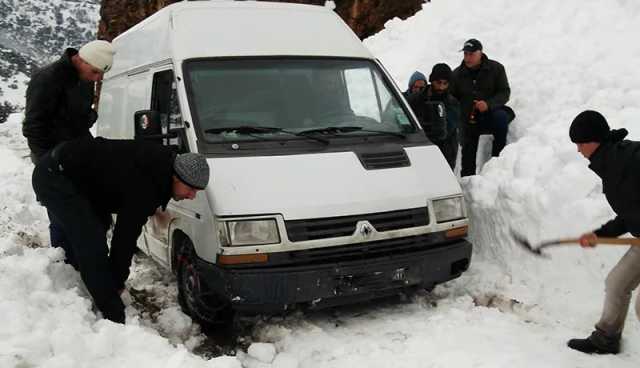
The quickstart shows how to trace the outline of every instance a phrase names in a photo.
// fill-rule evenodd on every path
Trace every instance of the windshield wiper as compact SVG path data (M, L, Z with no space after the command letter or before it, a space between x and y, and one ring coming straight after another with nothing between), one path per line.
M382 134L391 135L403 138L406 138L406 135L398 132L393 132L378 130L374 130L366 129L362 127L358 126L330 126L328 127L311 129L300 132L296 134L302 135L323 134L329 134L333 135L341 133L347 133L359 131L362 132L368 132Z
M241 126L228 127L210 128L205 130L205 133L218 134L228 132L235 132L239 134L248 135L256 134L273 133L283 133L314 140L321 142L325 144L329 144L329 141L325 139L317 137L304 135L294 132L288 131L284 129L276 127L258 126L253 126L243 125Z
M216 128L210 128L205 130L205 133L217 134L227 132L236 132L239 134L246 134L265 133L278 132L282 129L274 127L255 126L251 126L245 125L247 126L222 127Z

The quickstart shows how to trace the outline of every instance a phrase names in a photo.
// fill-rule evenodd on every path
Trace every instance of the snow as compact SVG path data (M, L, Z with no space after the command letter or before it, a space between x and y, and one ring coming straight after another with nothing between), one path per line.
M149 328L149 323L130 306L127 310L127 325L123 326L96 317L89 298L77 273L62 261L62 250L40 246L48 242L46 212L35 201L30 182L32 168L27 158L17 148L26 144L20 133L21 114L12 114L4 125L0 135L0 192L0 265L0 325L0 367L40 366L47 367L138 367L142 366L239 368L241 364L234 357L223 357L206 360L189 352L180 336L193 327L188 317L177 311L175 306L162 310L158 318L158 328ZM161 336L160 332L170 334L170 339Z
M253 343L248 349L247 353L248 353L249 357L253 358L261 362L266 363L270 363L274 360L276 353L276 349L273 344L265 343Z
M14 74L14 78L6 84L13 86L1 89L2 93L0 96L0 102L6 101L15 106L23 106L28 82L30 78L23 73L19 73L15 75Z
M387 23L385 30L364 42L383 63L403 90L414 69L428 73L433 64L444 61L455 67L462 59L458 51L465 39L475 37L482 41L487 54L505 65L512 88L511 105L518 115L511 127L509 143L499 158L485 162L479 175L461 180L472 221L470 237L475 246L471 269L458 279L437 287L432 294L423 293L326 311L299 313L259 321L234 356L209 357L206 337L177 306L174 279L145 258L138 256L128 286L135 297L127 309L127 323L124 327L98 318L93 311L78 275L62 261L61 251L41 246L48 242L46 213L33 196L30 183L31 167L20 131L21 114L14 114L0 128L0 351L0 366L85 367L140 366L181 367L462 367L636 367L640 358L640 322L629 312L623 339L623 352L615 356L588 356L566 348L568 338L588 336L601 311L605 276L625 249L604 246L589 250L569 246L549 251L550 260L531 256L513 243L512 229L534 241L577 235L598 226L613 215L601 191L601 184L568 139L568 126L575 115L586 108L601 110L614 128L628 128L631 139L640 139L640 130L635 121L640 109L640 72L634 62L640 59L640 45L635 41L640 5L630 1L566 0L562 2L491 0L472 2L461 0L435 0L424 5L424 10L405 21L395 19ZM144 296L154 308L139 304Z

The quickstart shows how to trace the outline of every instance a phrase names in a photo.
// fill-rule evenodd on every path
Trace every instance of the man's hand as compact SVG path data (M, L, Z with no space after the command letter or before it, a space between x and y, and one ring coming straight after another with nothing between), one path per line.
M579 241L581 247L586 248L592 248L596 246L597 240L597 236L595 233L591 232L590 233L586 233L580 236Z
M474 108L480 112L483 113L487 111L488 109L488 104L483 100L475 100L473 101L474 105Z

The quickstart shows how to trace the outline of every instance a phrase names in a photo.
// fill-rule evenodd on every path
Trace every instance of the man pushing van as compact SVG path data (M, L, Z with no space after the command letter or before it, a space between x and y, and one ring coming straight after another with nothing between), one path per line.
M195 198L196 193L207 186L209 179L209 167L203 155L192 153L176 155L172 149L152 142L84 137L59 144L40 159L33 172L33 186L38 198L67 235L67 245L74 254L73 266L78 269L84 282L96 305L105 318L122 324L125 320L124 306L119 294L123 290L141 228L160 206L164 209L171 198L177 201ZM107 246L106 233L111 223L111 214L117 214L110 251Z

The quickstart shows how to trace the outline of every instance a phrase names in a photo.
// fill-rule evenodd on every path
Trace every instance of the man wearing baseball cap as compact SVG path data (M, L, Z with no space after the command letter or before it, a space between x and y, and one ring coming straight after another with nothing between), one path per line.
M506 105L510 96L510 88L504 67L499 62L490 59L483 52L483 47L480 41L476 39L468 39L460 51L464 52L463 62L453 72L451 94L459 100L461 105L462 154L461 163L461 176L476 175L476 158L479 136L483 134L492 134L494 138L492 150L492 156L498 156L506 144L509 123L515 118L515 114L511 108Z
M36 163L38 159L58 143L80 137L91 135L89 130L97 118L97 113L92 107L94 100L95 82L102 80L103 74L111 68L114 52L112 45L108 41L96 40L83 45L79 50L68 48L58 60L38 70L33 74L26 91L25 118L23 124L23 134L27 139L32 161ZM50 217L50 238L52 247L64 247L65 235L60 226ZM73 254L68 251L67 258L73 258Z
M169 200L194 199L197 192L204 189L209 181L210 169L203 155L194 153L176 154L171 148L153 142L137 140L112 140L101 138L85 137L61 143L41 157L33 172L33 188L38 198L65 233L67 240L64 245L65 251L74 253L73 265L79 272L96 305L105 318L122 324L125 320L124 306L119 294L124 290L137 240L149 216L154 215L159 208L165 209ZM117 214L110 250L107 246L106 233L111 224L111 214Z
M571 141L576 144L578 151L590 161L589 168L601 178L603 191L616 217L592 232L584 234L580 237L580 246L587 248L594 247L597 242L597 237L617 237L630 232L635 237L640 236L640 142L624 140L628 133L626 129L611 130L603 115L596 111L586 110L576 116L571 125L569 133ZM640 283L640 247L631 246L607 276L605 283L605 299L602 314L590 336L584 339L571 339L568 343L569 348L590 354L617 354L620 350L620 341L633 291ZM636 314L640 320L640 295L635 302Z

